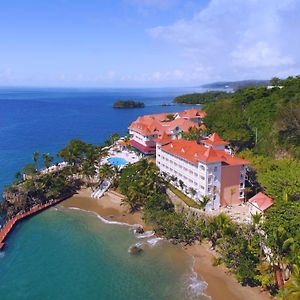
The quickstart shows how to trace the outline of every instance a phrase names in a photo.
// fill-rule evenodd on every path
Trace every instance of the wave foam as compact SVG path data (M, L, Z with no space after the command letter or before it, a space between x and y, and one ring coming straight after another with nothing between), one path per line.
M86 210L75 207L68 207L68 209L77 210L93 214L104 223L106 224L117 225L127 226L132 228L136 228L142 226L139 224L130 224L123 222L113 221L105 219L105 218L98 214L98 213Z
M213 299L212 298L204 293L204 291L207 287L208 286L207 282L203 281L199 279L197 274L194 269L195 262L195 258L193 256L193 263L191 273L186 283L187 285L187 293L188 299L192 300L197 299L203 299L205 296L205 299L209 300Z
M150 247L154 247L155 246L162 240L163 240L163 238L155 237L157 238L152 238L147 240L147 242Z
M144 231L146 232L139 234L140 233L136 233L136 230L134 231L136 238L140 239L147 238L154 236L155 232L154 234L154 231Z

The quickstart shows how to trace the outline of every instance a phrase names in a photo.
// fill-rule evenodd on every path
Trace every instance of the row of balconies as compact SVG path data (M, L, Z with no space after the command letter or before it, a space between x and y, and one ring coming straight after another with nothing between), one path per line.
M205 187L201 185L200 186L198 184L198 182L194 180L196 179L190 177L190 178L183 174L178 172L175 170L164 164L159 161L158 162L160 170L160 171L164 172L164 171L170 175L176 176L178 179L183 181L185 185L186 185L189 187L198 188L198 185L201 188L199 189L205 190Z
M189 173L189 174L193 176L198 177L198 173L193 170L190 169L184 166L180 163L175 162L174 160L170 159L163 155L158 154L158 157L161 157L161 159L174 166L174 168L179 169L181 170L179 171L184 171Z

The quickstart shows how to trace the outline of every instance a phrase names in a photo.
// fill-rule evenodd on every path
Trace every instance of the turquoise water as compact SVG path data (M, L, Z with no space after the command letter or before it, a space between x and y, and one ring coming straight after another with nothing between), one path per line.
M0 300L19 300L96 299L190 299L195 295L188 287L192 282L194 291L201 289L201 283L191 277L191 258L177 248L165 242L160 242L151 248L146 240L144 253L138 256L129 256L128 248L137 241L129 227L116 225L104 224L95 215L73 210L52 208L19 224L8 238L5 251L0 253ZM192 90L156 89L139 89L135 90L121 89L86 90L66 89L0 89L0 191L13 180L14 174L25 164L32 161L32 152L36 150L53 155L72 138L79 138L91 143L102 143L111 133L118 132L125 135L128 124L140 115L145 114L183 110L190 106L176 106L164 107L159 104L169 102L177 95ZM129 110L112 109L112 104L117 99L131 99L145 102L145 108Z
M0 268L1 278L0 283L1 299L57 299L133 299L150 299L190 299L188 286L191 282L191 258L178 248L164 241L160 241L154 246L149 244L154 238L138 239L134 236L131 227L118 225L104 224L95 214L59 207L59 209L52 208L18 225L7 241L6 247L0 258ZM137 242L143 243L144 251L141 255L132 255L128 253L128 248Z
M119 166L123 166L127 164L128 163L124 158L114 157L110 157L112 158L108 158L109 163L113 164L111 165Z

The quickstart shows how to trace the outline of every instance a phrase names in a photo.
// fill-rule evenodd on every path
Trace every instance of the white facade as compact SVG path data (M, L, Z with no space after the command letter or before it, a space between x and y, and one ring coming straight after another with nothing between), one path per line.
M155 143L156 142L152 141L158 137L156 134L148 135L143 135L138 132L131 129L129 129L129 133L132 139L141 144L145 146L155 147Z
M166 152L162 150L159 144L156 147L156 163L161 172L166 174L169 176L177 177L176 186L180 187L179 181L181 180L184 184L183 191L195 200L199 202L203 196L207 196L212 200L208 203L207 208L216 209L220 207L220 193L219 193L221 186L221 162L207 164L200 162L194 164L182 158ZM191 189L195 191L195 194L192 193Z

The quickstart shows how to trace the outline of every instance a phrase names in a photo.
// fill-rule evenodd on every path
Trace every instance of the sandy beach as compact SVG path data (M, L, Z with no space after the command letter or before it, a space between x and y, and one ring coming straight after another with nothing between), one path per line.
M61 203L65 207L74 207L79 208L83 210L95 212L104 218L110 221L115 221L123 223L127 223L131 225L139 224L145 227L145 224L142 219L142 212L137 212L133 214L129 212L126 206L121 205L121 201L124 196L114 191L106 192L104 196L100 199L90 198L91 190L87 189L81 189L79 193Z
M205 294L210 296L214 300L268 300L273 299L265 292L261 292L259 288L243 287L236 281L233 275L228 272L225 268L220 266L216 267L212 265L211 261L213 253L209 248L209 244L195 245L183 247L183 248L187 253L195 258L195 262L194 269L200 279L206 281L208 284ZM65 207L74 207L89 211L95 212L108 220L126 223L133 225L136 224L145 225L142 219L142 213L138 212L133 214L128 212L126 206L120 205L121 201L124 196L114 191L109 191L100 199L95 199L90 197L91 191L88 189L82 189L79 193L61 203Z
M261 289L258 287L252 288L248 286L244 286L240 285L234 277L225 267L219 266L213 266L212 261L213 253L208 243L204 243L202 244L195 244L191 246L184 247L184 250L189 254L195 258L194 270L198 275L199 278L207 282L208 286L206 290L206 294L212 297L213 300L269 300L273 298L266 292L261 292Z

